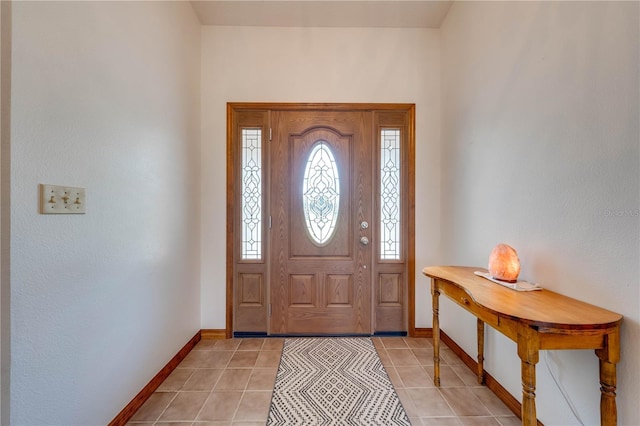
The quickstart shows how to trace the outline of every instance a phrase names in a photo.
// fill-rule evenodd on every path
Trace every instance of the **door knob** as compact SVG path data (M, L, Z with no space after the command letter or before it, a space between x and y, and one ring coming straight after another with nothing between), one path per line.
M367 229L369 225L367 221L362 221L360 226L361 226L362 229Z
M367 245L369 244L369 240L366 236L362 236L360 239L361 244L363 245Z

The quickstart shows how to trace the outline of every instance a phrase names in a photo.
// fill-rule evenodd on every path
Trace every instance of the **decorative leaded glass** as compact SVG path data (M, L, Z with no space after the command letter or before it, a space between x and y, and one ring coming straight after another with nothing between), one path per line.
M261 209L262 205L262 163L261 159L262 153L262 140L261 129L242 129L242 225L242 234L241 259L262 259L262 213Z
M318 245L325 245L330 239L335 231L339 210L339 203L340 193L338 168L334 156L328 143L321 140L314 145L307 160L303 181L303 211L308 232L314 242Z
M400 187L401 183L400 168L400 129L382 129L381 133L380 196L380 259L385 260L399 260L401 255L401 243L400 239L401 221Z

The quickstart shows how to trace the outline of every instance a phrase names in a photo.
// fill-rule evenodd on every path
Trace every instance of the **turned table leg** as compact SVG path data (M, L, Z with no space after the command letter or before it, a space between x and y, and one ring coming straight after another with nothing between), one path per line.
M477 321L477 343L478 349L477 362L477 378L480 385L484 383L484 329L484 321L478 318Z
M521 376L523 392L521 413L523 426L537 426L537 420L535 399L536 381L536 375L535 366L539 360L539 341L537 333L525 326L521 328L518 334L518 354L521 360Z
M613 426L617 425L617 416L616 393L617 380L616 375L616 364L619 360L620 356L619 349L619 329L613 333L609 334L604 337L604 348L595 351L599 359L599 368L601 397L600 402L601 426Z
M432 298L433 320L433 336L434 358L434 385L439 388L440 384L440 363L439 352L440 340L439 317L439 295L440 295L436 279L432 279Z

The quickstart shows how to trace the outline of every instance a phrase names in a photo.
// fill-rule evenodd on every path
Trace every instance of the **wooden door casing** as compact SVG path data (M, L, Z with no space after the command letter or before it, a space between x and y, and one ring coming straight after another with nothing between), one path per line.
M282 334L312 334L303 329L298 320L308 315L294 309L293 329L277 328L285 321L272 319L283 313L278 311L278 293L274 294L275 285L270 282L283 262L289 267L286 253L293 253L291 265L297 290L285 297L293 297L294 308L301 308L313 293L314 303L324 300L325 312L307 316L321 318L321 334L371 334L405 332L411 336L415 336L415 238L414 234L415 162L415 106L411 104L337 104L227 103L227 286L226 336ZM312 253L305 252L310 246L302 240L294 238L278 249L285 262L274 257L274 238L285 237L290 231L278 231L278 215L272 192L278 190L276 174L272 174L272 156L281 133L275 119L279 113L302 112L310 113L306 119L295 119L292 134L296 137L315 135L316 139L353 138L354 133L343 126L356 115L362 121L363 133L369 133L361 147L372 172L371 178L349 186L360 192L369 192L367 205L370 210L368 219L360 202L353 202L361 196L353 192L348 196L349 207L360 211L347 216L350 222L343 232L337 234L333 239L344 242ZM243 128L261 129L263 136L264 198L263 259L242 260L240 254L242 222L240 197L242 193L239 137ZM381 261L379 249L380 175L380 131L384 128L400 129L402 136L402 187L401 191L402 259ZM352 329L341 333L340 323L344 319L330 320L332 314L354 303L359 304L350 318ZM329 256L336 269L330 271L316 263L307 272L298 268L297 260L311 261L314 256ZM279 216L295 223L294 234L305 229L299 208L287 207ZM291 196L285 204L300 206L301 191L290 190ZM324 284L329 278L330 304L318 288L317 280ZM297 171L291 171L286 179L293 181L293 175L303 173L306 158L302 158ZM368 236L370 243L364 253L359 245L360 236ZM287 142L281 145L281 155L294 156ZM358 154L354 143L348 153L351 162ZM365 232L358 226L364 218L370 224ZM320 118L320 122L310 124L314 118ZM359 272L366 263L365 274ZM314 285L315 293L307 290ZM362 297L365 291L369 297Z

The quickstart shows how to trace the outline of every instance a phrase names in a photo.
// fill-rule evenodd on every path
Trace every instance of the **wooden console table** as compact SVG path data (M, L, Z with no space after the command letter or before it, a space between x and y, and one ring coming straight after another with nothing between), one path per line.
M522 396L522 406L521 411L522 425L535 426L537 422L535 400L536 379L535 366L539 359L539 350L574 349L594 349L599 359L601 426L612 426L617 424L616 389L616 365L620 357L620 326L624 317L615 313L548 290L525 292L518 292L474 275L474 271L487 271L482 268L447 266L424 267L423 273L432 279L431 286L433 312L434 384L440 386L439 348L440 344L439 309L439 296L442 292L460 306L477 317L478 345L478 381L483 384L484 336L484 323L488 324L517 343L517 352L521 360Z

